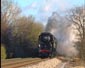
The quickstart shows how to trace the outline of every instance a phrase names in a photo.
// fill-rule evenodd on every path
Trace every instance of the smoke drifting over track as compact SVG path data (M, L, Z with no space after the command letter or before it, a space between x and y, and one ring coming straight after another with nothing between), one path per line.
M77 55L78 53L78 52L75 46L74 47L75 44L73 43L77 41L76 36L76 30L74 30L74 26L71 22L67 22L69 21L65 19L67 18L63 18L65 17L58 15L55 11L50 18L49 16L48 22L46 26L46 27L45 31L49 32L53 34L57 40L57 49L56 47L57 53L60 53L58 54L62 55L70 57L73 57Z

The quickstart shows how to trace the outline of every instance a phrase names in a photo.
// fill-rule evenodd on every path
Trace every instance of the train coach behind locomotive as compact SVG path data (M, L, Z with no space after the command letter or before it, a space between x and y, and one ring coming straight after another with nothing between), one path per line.
M56 56L56 42L55 38L52 34L47 32L44 32L40 34L39 37L39 41L38 39L39 43L39 57L51 57Z

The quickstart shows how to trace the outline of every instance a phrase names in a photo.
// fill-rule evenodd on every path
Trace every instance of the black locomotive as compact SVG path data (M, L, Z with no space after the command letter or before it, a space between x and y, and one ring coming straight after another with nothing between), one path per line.
M39 57L51 57L56 56L56 40L54 36L50 33L46 32L44 32L40 34L39 37L38 42L39 40L39 47L38 45L39 51L38 49L39 53Z

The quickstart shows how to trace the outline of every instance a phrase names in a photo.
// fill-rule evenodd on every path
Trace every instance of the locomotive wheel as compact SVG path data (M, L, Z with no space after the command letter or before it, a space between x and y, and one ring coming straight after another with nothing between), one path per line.
M52 58L53 58L53 54L49 54L49 57Z
M52 58L56 56L56 54L57 53L53 52L49 54L49 57Z

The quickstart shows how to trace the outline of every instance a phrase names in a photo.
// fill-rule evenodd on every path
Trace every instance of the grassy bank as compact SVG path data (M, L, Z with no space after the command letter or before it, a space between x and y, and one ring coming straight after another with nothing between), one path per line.
M5 59L6 57L6 50L3 44L1 44L1 59Z

